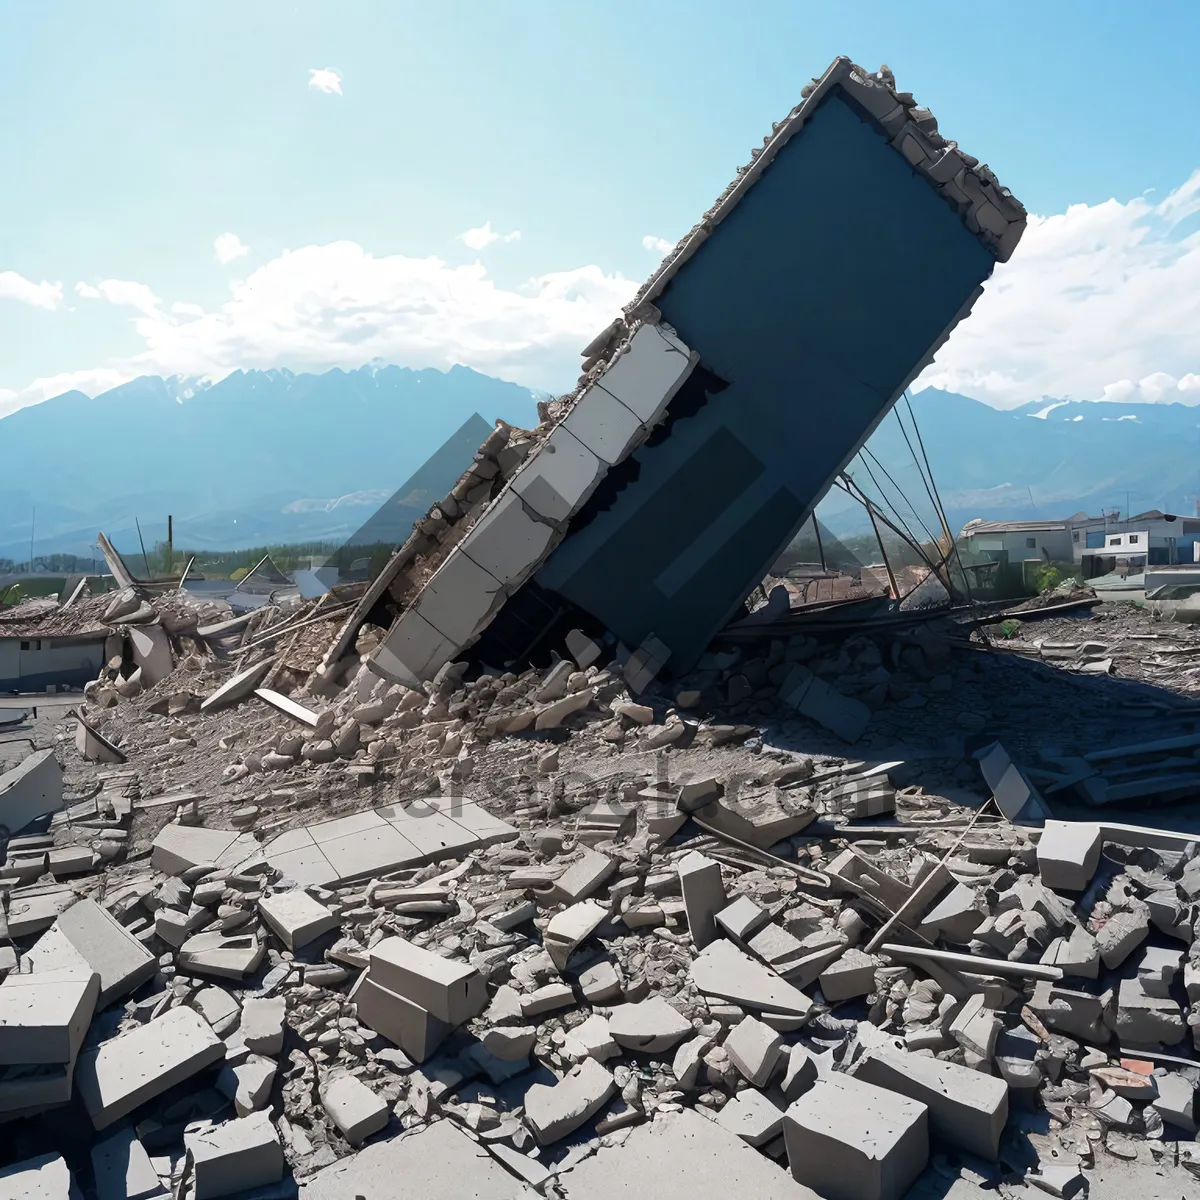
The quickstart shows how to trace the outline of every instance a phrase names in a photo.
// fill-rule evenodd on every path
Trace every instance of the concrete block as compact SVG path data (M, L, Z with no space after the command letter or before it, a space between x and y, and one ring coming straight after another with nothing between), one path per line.
M189 1007L175 1008L138 1028L104 1042L98 1047L80 1054L75 1073L76 1085L95 1128L101 1130L148 1101L224 1058L225 1045L201 1016Z
M265 678L275 662L275 658L268 658L240 672L235 674L202 701L200 707L202 712L214 711L236 703L252 694Z
M461 646L441 633L413 608L402 613L373 655L371 666L387 679L415 686L430 678L444 665L454 659Z
M372 981L408 999L426 1010L440 1021L456 1026L480 1014L487 1005L486 985L480 973L468 963L452 960L412 944L399 936L384 939L370 949L370 974Z
M774 1075L779 1064L782 1050L782 1039L776 1031L763 1022L751 1016L747 1016L732 1029L724 1043L724 1049L730 1060L745 1079L757 1088L766 1087Z
M562 1050L573 1059L578 1060L588 1057L601 1062L620 1055L621 1051L616 1039L612 1036L609 1019L598 1013L594 1013L581 1023L568 1031Z
M1198 1130L1196 1119L1196 1089L1188 1079L1181 1074L1160 1070L1154 1076L1158 1094L1151 1104L1165 1123L1194 1136Z
M284 1156L279 1136L267 1112L262 1112L212 1125L193 1132L185 1132L184 1143L194 1169L196 1200L210 1200L255 1189L281 1180L284 1172Z
M45 971L35 974L9 974L0 987L0 1066L16 1066L40 1064L64 1064L74 1062L92 1019L100 986L100 976L85 965Z
M817 1080L819 1073L816 1057L810 1050L799 1044L794 1044L788 1048L781 1088L785 1099L791 1102L810 1089Z
M722 878L720 864L698 852L691 852L683 857L678 864L678 871L690 935L697 949L702 950L717 937L716 915L727 907L727 897Z
M988 1061L994 1052L1000 1028L1000 1021L995 1012L986 1006L984 993L974 993L966 999L951 1023L949 1032L963 1049Z
M452 1026L438 1019L421 1006L374 981L365 971L359 978L350 994L350 1001L355 1003L360 1021L402 1049L416 1062L422 1062L432 1055L452 1030Z
M516 491L508 489L487 509L458 550L486 572L510 593L529 577L554 546L559 538L554 524L535 518Z
M208 1021L218 1035L223 1037L237 1027L240 1020L241 1008L239 1003L232 995L221 988L207 985L190 997L188 1003Z
M976 905L976 893L972 888L963 884L956 884L924 915L918 930L932 941L940 935L946 937L949 941L962 944L968 942L984 919L984 914Z
M545 898L549 903L573 904L592 895L617 868L617 862L611 856L589 848L573 863L546 889Z
M930 1132L944 1141L991 1161L997 1161L1001 1136L1008 1116L1008 1087L1003 1080L951 1062L881 1046L873 1050L855 1065L854 1076L867 1083L912 1098L928 1107Z
M185 972L231 979L240 981L258 969L265 954L265 946L256 934L236 934L228 935L217 932L204 932L188 938L180 949L177 958L177 966Z
M576 948L588 938L608 916L608 907L591 900L586 900L570 906L554 916L543 931L543 946L560 972L565 970L569 958Z
M500 1026L489 1030L481 1038L484 1048L494 1057L504 1062L519 1062L527 1059L536 1042L537 1031L535 1027L525 1025Z
M762 1147L781 1134L783 1123L783 1111L761 1092L752 1087L736 1094L721 1109L717 1119L719 1125L753 1147Z
M571 629L565 637L566 648L579 669L584 670L598 659L602 653L601 648L598 644L578 629Z
M845 1075L831 1075L821 1079L787 1109L784 1119L784 1132L789 1164L794 1178L828 1200L900 1200L925 1167L929 1159L928 1110L923 1103Z
M859 740L865 731L870 719L870 709L862 702L852 697L843 695L824 680L814 676L796 706L799 713L827 729L844 741L851 744Z
M1042 963L1060 968L1066 976L1094 979L1098 977L1100 962L1100 950L1097 940L1082 926L1075 926L1068 937L1055 939L1047 948L1041 959Z
M873 957L855 948L850 948L820 973L819 983L826 1001L832 1004L868 995L875 989L875 973L879 965Z
M275 1057L282 1052L285 1032L286 1004L282 997L250 997L244 1001L241 1008L240 1027L243 1042L251 1052Z
M646 429L636 414L599 385L594 385L582 395L562 424L604 463L611 465L619 462L645 437Z
M744 893L716 914L716 923L725 934L743 947L768 921L770 914Z
M238 834L233 830L221 830L172 823L165 826L156 837L152 846L151 865L155 870L170 875L177 876L198 865L216 862L237 840Z
M1111 993L1107 992L1099 996L1063 988L1045 981L1038 981L1028 1005L1051 1031L1059 1032L1094 1045L1106 1045L1112 1038L1105 1020L1105 1015L1111 1004Z
M609 1019L609 1027L612 1037L625 1049L647 1054L661 1053L671 1048L692 1032L691 1022L663 998L653 997L639 1002L619 1005L613 1009Z
M607 367L594 386L608 393L633 412L643 424L653 425L661 418L668 404L690 373L699 357L671 332L659 325L643 325L634 333L627 348Z
M690 971L692 981L700 993L732 1002L754 1011L804 1018L811 1016L813 1001L797 988L784 981L778 974L724 940L718 940L706 947L692 963Z
M385 1128L389 1119L389 1106L383 1099L353 1075L344 1074L325 1084L320 1091L322 1104L329 1117L352 1146L358 1146L369 1137Z
M634 694L640 694L646 690L666 664L670 657L670 648L655 635L649 634L630 656L623 669L623 677Z
M157 971L157 959L115 919L109 911L88 898L82 898L58 916L52 929L32 949L26 957L34 973L71 965L80 959L100 976L100 992L95 1006L98 1010L133 991Z
M486 625L493 611L501 600L502 585L496 578L469 558L461 545L448 555L423 589L416 603L416 611L453 643L461 647Z
M449 1120L442 1120L407 1136L378 1141L298 1181L300 1200L430 1200L434 1198L470 1197L474 1200L516 1200L527 1195L524 1185L500 1166L480 1143L471 1139Z
M49 1153L35 1158L27 1159L7 1167L0 1168L0 1197L13 1200L81 1200L81 1193L78 1189L66 1161L57 1153Z
M1107 969L1117 969L1135 949L1144 942L1149 932L1148 914L1140 910L1135 912L1119 911L1109 919L1096 935L1102 962Z
M14 767L0 775L0 823L9 833L13 835L39 817L59 811L63 806L62 770L52 749L44 749L30 754Z
M279 1066L273 1059L252 1055L245 1062L234 1065L227 1064L218 1074L215 1084L216 1089L231 1100L238 1116L245 1116L266 1108Z
M56 879L87 873L92 869L95 860L93 851L88 846L64 846L50 850L47 855L47 868Z
M1156 1046L1160 1047L1173 1045L1182 1040L1186 1027L1180 1006L1169 996L1149 995L1139 979L1122 980L1119 988L1116 1022L1116 1033L1123 1045Z
M146 1151L139 1140L133 1128L125 1127L93 1145L91 1155L98 1200L158 1200L169 1195L163 1187Z
M296 889L264 896L259 903L259 909L264 921L280 938L289 950L297 950L341 925L339 917L302 889Z
M1046 886L1056 890L1071 892L1082 892L1087 888L1098 866L1102 845L1102 836L1099 824L1049 820L1045 822L1037 848L1039 873Z
M563 522L581 508L605 473L608 464L604 463L562 424L554 429L538 451L529 458L514 477L510 486L536 513L552 522Z
M559 1179L570 1200L636 1200L640 1197L651 1197L655 1200L705 1200L717 1196L740 1200L816 1200L813 1192L792 1180L788 1174L738 1136L694 1109L666 1113L660 1109L651 1120L636 1126L623 1143L599 1147L598 1152L564 1169Z
M571 1133L597 1114L615 1093L617 1086L612 1074L596 1060L589 1058L553 1085L533 1084L525 1094L525 1117L540 1146L548 1146Z
M1165 998L1170 996L1173 983L1183 966L1183 952L1179 950L1171 950L1155 947L1148 947L1143 953L1137 967L1137 980L1146 994L1150 996Z

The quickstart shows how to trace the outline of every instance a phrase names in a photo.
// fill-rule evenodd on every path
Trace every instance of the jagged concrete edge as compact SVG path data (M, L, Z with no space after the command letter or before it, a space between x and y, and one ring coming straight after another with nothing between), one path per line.
M131 588L138 588L139 582L128 568L123 559L103 532L98 532L97 539L111 574L120 589Z
M687 355L687 366L659 401L656 418L642 424L641 432L612 463L606 463L589 448L584 446L605 467L597 475L591 487L568 516L556 522L538 514L514 487L544 451L550 435L530 454L481 515L479 521L503 502L511 491L532 521L550 526L555 530L544 551L525 567L517 580L500 586L485 621L474 629L473 635L458 645L450 661L477 641L501 607L537 570L566 536L573 518L611 470L624 461L642 445L654 427L663 420L673 399L699 362L699 353L683 344L671 326L644 318L585 388L580 389L572 406L555 421L551 434L564 424L571 414L593 389L603 392L610 400L625 408L624 404L602 384L603 376L615 367L643 327L652 326ZM483 570L470 555L470 546L475 530L474 526L449 552L409 606L397 616L380 645L368 659L370 669L391 680L395 677L379 665L379 656L403 620L412 613L435 627L417 611L422 594L459 555ZM454 640L436 630L448 643ZM398 682L411 683L407 678Z

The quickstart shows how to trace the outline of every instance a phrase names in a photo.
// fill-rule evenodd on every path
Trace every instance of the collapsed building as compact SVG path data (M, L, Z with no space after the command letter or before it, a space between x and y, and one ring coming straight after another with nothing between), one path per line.
M903 1195L1144 1195L1151 1177L1182 1195L1195 1188L1200 1029L1197 851L1193 836L1111 820L1056 820L1064 795L1117 800L1165 775L1186 792L1198 742L1188 685L1120 691L1108 672L1136 665L1148 634L1097 618L1087 639L1021 638L1021 655L985 639L995 623L1053 624L1096 603L1086 598L1010 614L892 614L874 621L772 612L711 642L764 564L1020 234L1020 209L890 81L839 60L768 142L722 203L590 354L584 382L531 432L496 429L470 469L371 582L244 611L137 580L105 542L118 592L95 600L107 658L76 712L0 779L0 823L11 816L0 879L0 1196L100 1200L535 1198L750 1195L782 1200L899 1200ZM818 255L811 340L765 308L704 313L703 290L769 265L721 240L747 205L820 200L819 161L837 167L844 204L821 215L899 271L893 284ZM1009 754L1024 718L1052 687L1068 689L1074 743ZM1085 751L1116 710L1146 710L1156 737ZM714 494L703 520L759 523L696 552L695 471ZM1154 670L1174 671L1200 648L1182 626ZM761 322L802 352L783 359L757 335ZM907 216L894 238L876 181ZM843 341L865 313L877 324L869 344ZM896 305L896 282L923 301ZM539 642L555 657L527 667Z
M423 680L473 646L480 661L505 666L578 626L590 633L609 631L632 649L650 640L673 671L686 671L755 587L840 472L973 305L996 262L1009 259L1025 226L1025 211L985 166L940 135L934 116L904 93L842 59L809 87L802 103L774 129L719 200L666 259L618 320L585 350L585 372L575 392L548 406L534 436L513 438L501 427L485 442L473 473L427 518L376 581L325 665L333 674L353 647L352 632L390 592L401 610L371 662L380 675L406 684Z

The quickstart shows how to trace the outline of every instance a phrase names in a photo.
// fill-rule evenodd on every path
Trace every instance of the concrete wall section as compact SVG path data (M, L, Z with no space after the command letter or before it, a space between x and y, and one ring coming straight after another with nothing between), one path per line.
M56 687L82 687L97 676L104 661L104 635L92 638L36 638L0 637L0 692L37 692Z
M946 331L963 313L992 269L994 257L946 202L905 160L840 88L833 88L720 226L680 268L655 302L683 343L700 349L703 365L729 384L688 417L675 421L669 438L634 451L638 478L622 490L611 507L565 540L537 575L537 582L597 616L630 646L654 632L672 648L672 668L686 668L734 612Z

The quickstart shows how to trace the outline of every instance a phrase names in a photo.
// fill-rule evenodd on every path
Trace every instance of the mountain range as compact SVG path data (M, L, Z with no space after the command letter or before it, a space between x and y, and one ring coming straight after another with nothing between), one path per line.
M175 545L192 549L230 549L284 542L341 540L350 537L444 444L472 420L501 418L525 428L535 423L537 394L458 365L447 371L370 365L356 370L297 375L287 370L238 371L207 387L181 378L142 377L92 398L73 391L0 419L0 557L27 560L32 520L36 556L57 552L89 555L101 528L122 551L138 549L137 520L148 545L165 538L168 513L174 517Z
M176 546L200 550L351 538L390 499L393 515L427 507L433 496L401 497L396 491L446 442L469 461L469 442L497 417L528 428L536 422L536 393L457 365L446 372L374 365L352 370L299 375L285 370L235 372L210 386L179 378L143 377L93 398L73 391L0 419L0 557L26 560L34 509L35 554L89 553L100 528L123 550L137 549L136 517L148 545L164 537L167 513L173 514ZM1024 519L1059 517L1082 510L1195 512L1200 491L1200 407L1043 399L1003 411L954 393L928 389L912 396L913 412L950 524L955 530L972 517ZM898 419L890 415L871 436L868 451L849 470L869 493L891 490L888 475L927 519L933 512ZM863 511L834 492L819 509L822 521L839 536L863 528Z

